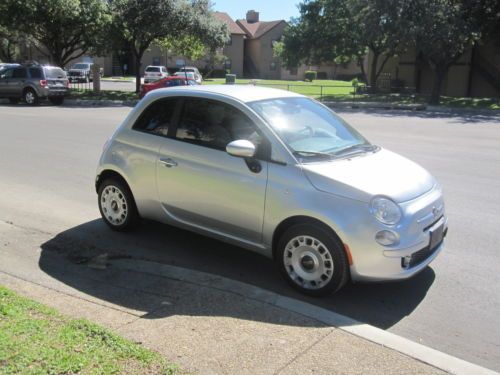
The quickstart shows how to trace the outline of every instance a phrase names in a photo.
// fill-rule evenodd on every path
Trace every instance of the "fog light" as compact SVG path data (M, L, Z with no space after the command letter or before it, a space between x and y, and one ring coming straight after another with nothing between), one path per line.
M397 244L399 241L399 235L393 231L385 230L384 230L377 232L375 238L378 243L384 246L389 246Z
M406 255L408 256L403 257L401 261L401 264L404 269L408 269L410 266L411 261L412 257L411 255Z

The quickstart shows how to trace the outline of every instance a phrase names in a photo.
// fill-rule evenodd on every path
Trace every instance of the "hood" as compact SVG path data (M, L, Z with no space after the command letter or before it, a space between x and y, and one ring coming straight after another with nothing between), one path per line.
M302 167L307 177L315 188L322 191L362 201L368 202L376 195L382 195L390 198L397 202L404 202L415 198L431 190L435 184L435 180L426 170L415 163L397 154L381 148L378 152L355 156L351 159L340 159L324 162L307 164L303 164Z

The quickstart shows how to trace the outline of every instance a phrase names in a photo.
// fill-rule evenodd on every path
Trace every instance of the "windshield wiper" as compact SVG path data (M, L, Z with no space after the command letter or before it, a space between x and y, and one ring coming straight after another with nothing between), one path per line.
M293 153L296 156L302 157L305 156L319 157L331 159L333 158L333 155L329 153L321 152L310 151L304 150L294 150Z
M347 155L352 154L359 152L366 152L375 151L377 148L377 146L369 144L357 144L345 148L334 153L335 156Z

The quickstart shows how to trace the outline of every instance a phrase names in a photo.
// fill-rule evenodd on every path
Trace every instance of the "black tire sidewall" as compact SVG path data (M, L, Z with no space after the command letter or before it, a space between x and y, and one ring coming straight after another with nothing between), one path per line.
M135 227L138 221L138 214L135 202L131 192L127 185L118 179L111 178L105 180L99 185L98 192L98 205L103 221L112 229L116 231L125 232L129 231ZM111 185L117 187L123 194L127 203L128 210L126 219L123 223L119 225L115 225L109 222L104 213L101 206L101 199L102 193L105 188Z
M287 282L295 289L304 294L315 296L322 296L335 293L343 287L347 281L349 276L349 272L348 261L342 244L332 232L321 226L313 224L297 224L287 229L278 241L276 256L276 261L281 273ZM332 258L334 266L334 272L331 280L326 285L319 289L306 289L295 283L290 277L285 268L283 257L286 245L293 238L302 235L309 235L321 241L327 248Z

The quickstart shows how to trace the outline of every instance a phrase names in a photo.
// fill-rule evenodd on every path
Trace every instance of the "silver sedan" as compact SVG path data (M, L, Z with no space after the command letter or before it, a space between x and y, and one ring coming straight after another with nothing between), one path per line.
M409 278L425 268L441 251L447 231L447 223L441 187L425 169L403 157L370 143L332 111L315 100L286 91L248 86L219 85L162 89L151 92L137 105L106 144L97 169L96 186L99 208L104 221L114 230L129 231L144 217L223 240L273 258L287 281L303 293L322 295L337 291L349 281L377 281Z

